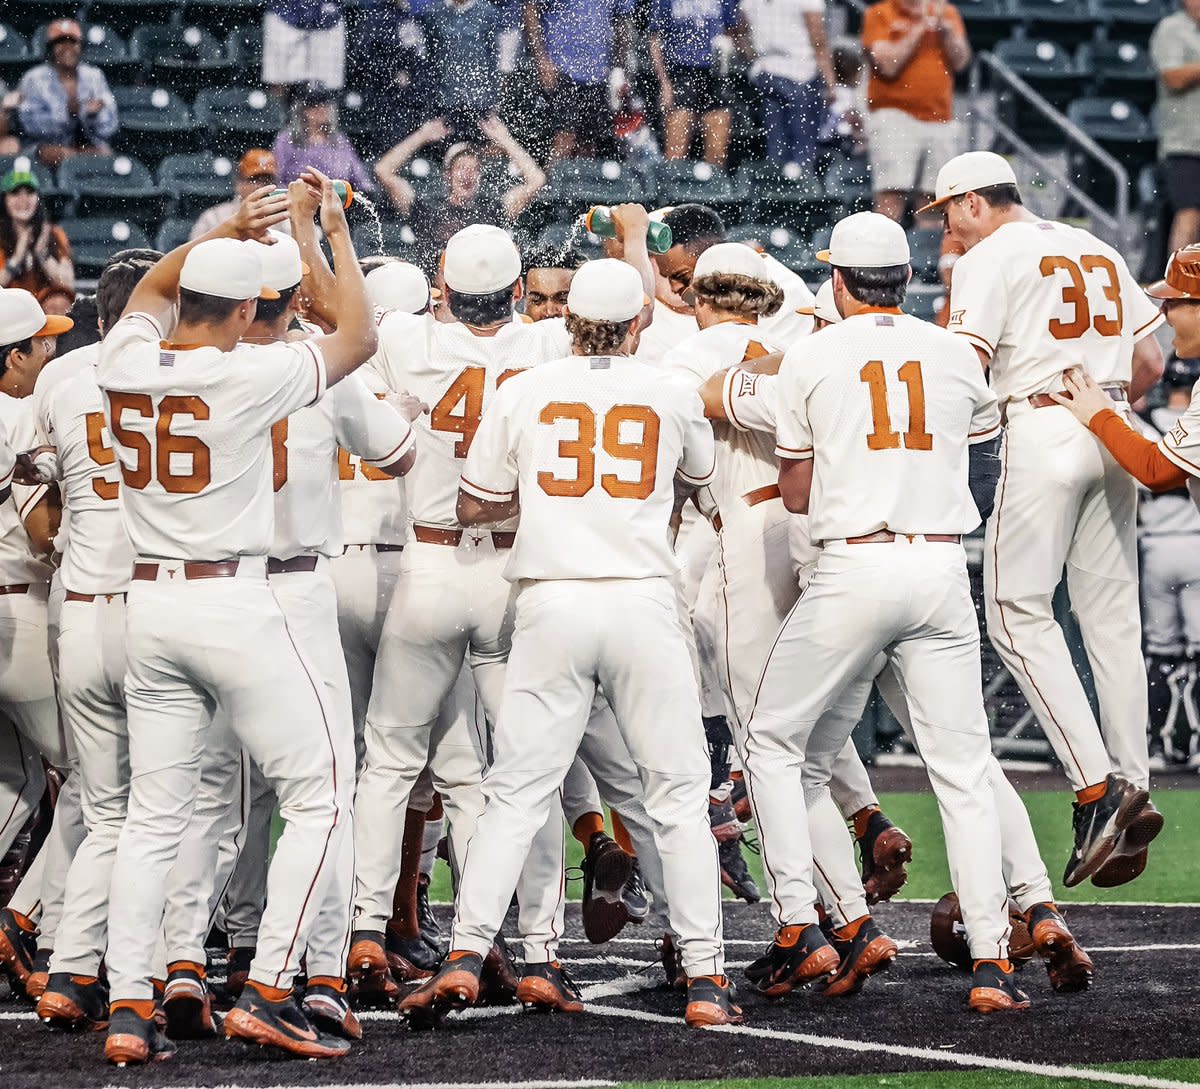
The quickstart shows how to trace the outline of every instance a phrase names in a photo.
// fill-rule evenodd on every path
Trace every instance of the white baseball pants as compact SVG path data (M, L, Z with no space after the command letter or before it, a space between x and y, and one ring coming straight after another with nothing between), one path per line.
M760 691L749 721L745 773L779 925L815 923L818 892L814 878L809 811L794 804L802 792L807 802L817 798L854 723L850 713L827 714L882 651L894 666L939 806L952 877L976 959L1007 956L1007 895L1001 870L999 821L988 775L989 738L980 685L978 629L961 545L900 538L894 543L825 546L809 586L783 626L764 669Z
M544 825L585 732L597 684L602 686L639 772L645 805L659 850L672 929L679 935L684 968L692 976L723 973L719 870L707 814L709 772L700 718L699 699L681 626L677 592L670 579L570 580L529 583L521 588L503 706L495 730L495 760L483 784L486 807L469 845L460 885L451 947L485 954L498 931L535 835Z
M1062 406L1040 408L1010 402L1002 449L1002 472L986 534L984 582L988 634L1002 660L1017 681L1076 791L1100 783L1113 772L1142 787L1148 784L1147 677L1142 655L1136 548L1136 483ZM1051 605L1065 565L1070 599L1092 668L1100 709L1099 729Z

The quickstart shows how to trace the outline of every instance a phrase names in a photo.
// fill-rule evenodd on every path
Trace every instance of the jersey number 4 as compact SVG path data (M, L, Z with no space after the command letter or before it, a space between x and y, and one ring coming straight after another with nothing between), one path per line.
M429 425L432 430L460 435L455 445L454 457L465 460L482 417L486 374L484 367L466 367L455 379L431 410ZM520 372L520 367L502 372L496 380L497 389L507 378Z
M650 407L642 405L615 405L604 415L601 436L603 450L615 459L638 462L640 470L636 481L624 481L611 472L600 475L600 485L607 494L615 498L643 500L651 495L655 486L660 418ZM588 404L574 402L555 402L544 406L538 420L542 425L553 425L560 420L574 421L578 428L576 437L559 439L558 458L575 461L574 477L561 478L549 471L538 472L538 483L546 494L558 497L582 497L592 490L596 482L595 452L598 426L597 416ZM621 440L621 424L640 426L640 440L631 442Z
M860 379L869 388L873 429L866 437L868 448L874 451L900 448L902 439L905 449L928 451L933 449L933 437L926 429L926 406L922 370L920 361L908 361L898 369L897 376L906 387L908 403L908 428L902 436L893 429L888 398L887 381L883 362L870 361L860 369Z
M195 395L162 397L156 405L150 395L110 392L108 396L113 435L119 444L136 459L131 467L122 461L122 478L127 487L137 490L145 489L155 477L167 493L176 494L197 494L211 482L211 450L198 436L183 436L172 433L171 428L176 416L186 416L198 421L210 419L210 408L203 399ZM125 416L129 413L141 418L155 420L153 444L150 437L125 426ZM191 467L187 473L173 471L181 462Z
M1123 323L1123 307L1117 269L1109 258L1096 255L1082 256L1078 263L1062 255L1047 255L1041 259L1039 270L1043 278L1053 277L1057 270L1065 271L1069 279L1062 289L1062 302L1071 308L1071 320L1051 319L1047 329L1056 340L1076 339L1092 328L1101 336L1107 337L1120 335ZM1105 282L1102 287L1105 298L1115 306L1115 317L1092 314L1088 298L1086 273L1102 273Z

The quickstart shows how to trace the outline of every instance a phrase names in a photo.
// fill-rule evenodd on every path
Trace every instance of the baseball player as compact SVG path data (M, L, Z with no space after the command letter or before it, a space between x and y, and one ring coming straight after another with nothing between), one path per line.
M447 244L442 274L451 323L392 313L380 325L380 350L374 364L392 391L407 391L432 407L416 423L421 464L407 482L412 532L402 560L402 573L381 637L367 721L367 759L356 797L362 832L358 838L354 936L350 963L383 967L383 929L390 914L401 854L402 813L416 775L430 763L449 818L452 865L459 870L483 798L479 791L486 738L435 729L438 710L467 658L488 721L496 722L511 629L511 589L500 570L513 538L510 530L469 531L458 523L454 509L458 478L480 420L498 385L519 370L564 355L569 342L561 321L527 323L513 320L513 305L520 297L521 258L511 239L497 228L478 225L461 230ZM528 873L522 883L522 932L527 963L547 962L561 930L552 924L561 880L561 847L549 842L530 856L543 875ZM615 214L625 224L627 258L642 265L645 286L653 284L645 244L645 212L639 206L622 206ZM561 844L562 820L547 822L547 834ZM541 933L531 931L534 917L546 924Z
M835 299L845 320L790 348L780 369L778 422L779 486L787 509L809 514L812 537L822 544L814 575L767 658L748 722L745 770L779 927L768 954L753 966L753 980L763 994L776 995L837 970L840 956L817 925L808 808L828 792L830 769L853 727L848 715L827 715L880 653L892 664L909 699L914 734L939 802L950 865L976 961L969 1001L977 1012L1024 1009L1029 1001L1013 984L998 818L988 776L989 736L979 679L979 636L960 537L978 524L979 511L969 484L968 461L978 465L1000 432L999 408L970 352L949 334L899 311L910 275L908 243L900 226L876 213L859 213L837 223L825 258L834 266ZM839 938L869 948L881 934L867 915L840 931ZM798 814L794 802L802 794L807 804Z
M339 268L336 333L295 344L238 348L254 318L258 298L279 294L263 285L259 252L245 242L287 217L287 197L260 190L206 238L171 252L137 285L122 318L103 342L97 374L122 475L120 499L123 522L135 556L126 608L126 695L131 785L126 822L119 839L109 909L108 969L112 999L105 1055L114 1064L141 1063L168 1056L174 1048L155 1023L152 979L154 954L146 939L161 921L165 881L191 812L206 729L214 705L227 712L233 728L276 792L284 825L268 875L268 898L255 960L243 995L225 1020L225 1033L315 1059L344 1055L350 1045L317 1029L298 1006L291 987L332 873L345 823L342 801L352 770L339 761L328 701L313 667L296 646L266 578L272 533L270 426L319 398L371 356L377 339L341 205L328 178L307 176L322 189L322 223Z
M1162 818L1148 798L1147 677L1142 659L1136 563L1135 484L1058 407L1063 370L1079 366L1108 390L1111 402L1123 412L1156 382L1162 370L1162 355L1151 333L1163 320L1136 284L1120 254L1081 229L1039 219L1023 207L1013 170L1006 160L992 152L969 152L948 162L940 172L933 207L943 208L948 228L967 250L954 267L948 328L974 346L1006 415L1000 486L985 541L985 600L988 635L1034 711L1075 791L1074 846L1063 876L1068 888L1096 875L1107 886L1119 875L1101 872L1124 833L1146 846L1162 828ZM1065 565L1071 601L1091 663L1100 707L1099 729L1051 606Z
M561 255L545 248L524 254L524 317L533 323L549 318L558 318L564 316L569 289L574 274L584 262L583 256L571 249Z
M603 688L638 768L663 865L668 907L689 980L687 1022L692 1025L736 1024L742 1019L723 974L718 866L706 815L709 772L702 748L698 694L678 619L673 557L666 536L677 486L684 495L710 480L714 471L713 438L695 393L626 356L648 305L642 280L626 265L603 259L577 271L570 291L567 320L575 354L508 381L486 413L464 468L457 510L466 525L505 524L520 511L521 519L505 576L520 588L503 703L495 734L496 759L484 783L487 806L472 838L461 878L450 954L439 973L400 1004L414 1022L438 1018L447 1007L475 1002L484 957L502 921L519 871L580 744L598 683ZM517 995L560 989L561 970L555 962L530 967Z
M10 791L0 824L0 847L7 850L46 789L41 759L65 775L72 761L68 737L60 722L48 646L50 565L40 555L55 533L46 483L12 482L10 498L0 506L0 631L6 651L0 666L0 730L9 731L7 748L12 755ZM68 774L46 841L0 915L0 965L20 984L39 993L38 979L44 980L70 862L83 835L77 779ZM0 349L0 420L12 449L23 452L36 446L31 396L42 367L54 356L57 336L73 327L70 319L45 315L34 297L21 289L0 290L0 339L7 341Z
M118 510L119 471L105 419L103 401L95 375L101 347L97 342L50 361L40 374L32 398L38 443L52 445L58 460L63 510L70 525L60 567L65 593L58 633L58 690L62 712L77 754L82 813L88 833L72 861L46 989L38 1003L39 1017L56 1027L102 1027L108 1020L107 990L99 978L107 934L107 906L117 840L125 818L129 773L123 682L125 671L125 598L133 557ZM102 272L97 289L98 322L102 334L115 325L135 286L151 267L154 258L127 251L114 257Z
M1200 474L1200 459L1196 452L1196 436L1200 434L1200 401L1194 389L1191 404L1168 433L1155 444L1134 432L1117 408L1108 402L1106 391L1092 371L1077 367L1063 375L1065 395L1056 393L1055 400L1086 425L1115 464L1156 494L1187 486L1196 495L1193 478ZM1145 294L1161 306L1161 311L1175 335L1175 353L1182 358L1200 358L1200 245L1193 245L1172 253L1163 279L1151 285ZM1144 870L1147 859L1146 845L1162 826L1162 818L1152 809L1133 814L1112 850L1112 864L1098 872L1115 884L1131 880Z

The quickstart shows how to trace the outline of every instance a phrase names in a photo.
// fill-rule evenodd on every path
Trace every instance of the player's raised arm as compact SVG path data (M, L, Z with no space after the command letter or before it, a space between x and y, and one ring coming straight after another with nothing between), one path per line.
M234 215L209 232L171 251L158 261L136 287L122 314L145 313L153 317L161 329L169 329L173 322L174 309L178 298L179 278L187 255L199 243L217 238L251 239L261 241L269 228L288 219L287 194L275 194L273 186L263 186L243 201Z
M648 252L646 241L649 217L644 207L639 204L630 203L615 206L611 209L613 220L617 230L617 240L620 250L620 259L635 269L642 278L643 289L647 302L638 317L639 328L643 331L652 323L656 285L655 269Z
M377 347L376 328L362 273L357 262L343 205L329 178L314 169L309 169L303 176L305 181L321 190L321 224L332 251L336 272L332 303L338 322L335 332L314 341L325 360L328 385L332 386L372 357Z

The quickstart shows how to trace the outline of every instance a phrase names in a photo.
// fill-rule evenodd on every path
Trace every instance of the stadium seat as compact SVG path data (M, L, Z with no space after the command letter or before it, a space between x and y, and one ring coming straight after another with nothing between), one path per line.
M285 124L284 111L277 101L260 88L241 87L202 90L197 96L194 106L196 119L209 130L212 146L219 147L232 157L238 157L252 146L271 146L277 133Z
M234 192L235 165L229 158L204 151L188 154L172 154L163 159L158 168L158 181L161 189L171 199L174 215L194 218L206 208L230 199Z
M1089 0L1014 0L1014 11L1030 38L1047 37L1062 45L1075 45L1092 38L1095 25L1095 16Z
M1176 10L1176 5L1170 0L1092 0L1099 22L1106 27L1109 38L1131 37L1143 42L1147 41L1153 28L1162 18Z
M736 203L745 197L733 179L724 171L707 163L682 160L665 160L657 165L656 174L659 205L674 205L684 203L700 203L713 206L720 210Z
M25 37L10 24L0 22L0 78L11 85L17 82L34 61L29 45Z
M188 25L198 25L220 35L225 35L240 24L251 23L260 23L265 5L264 0L184 0L183 20Z
M743 162L735 174L738 189L749 195L742 212L744 217L752 223L766 223L810 230L826 224L841 204L827 197L820 179L808 169L796 163L760 162Z
M997 43L1011 36L1018 22L1014 12L1012 0L958 0L956 5L966 24L969 40L977 51L990 50Z
M915 229L909 232L910 254L910 261L915 279L927 283L939 283L938 266L940 261L943 232L939 229Z
M726 236L732 241L752 242L758 248L807 280L816 281L822 277L822 270L828 271L828 266L816 260L814 255L818 247L815 241L810 241L807 235L789 228L764 224L743 224L730 230Z
M72 200L72 215L81 217L92 216L117 216L144 225L154 223L161 215L165 199L144 162L124 154L104 156L78 156L66 160L59 168L58 179L60 187Z
M416 238L411 227L407 224L391 221L383 221L377 229L373 222L362 223L352 228L352 237L357 255L361 258L382 253L415 262L413 255L415 251Z
M1011 39L998 44L995 50L995 56L1034 88L1049 97L1056 96L1060 98L1065 94L1068 98L1074 93L1077 74L1072 58L1058 41L1047 39L1030 40L1020 39Z
M136 154L145 162L155 164L167 155L189 151L197 145L198 128L185 102L172 91L162 87L114 87L113 93L118 105L120 127L113 141L114 149Z
M872 205L872 193L869 162L864 158L848 158L837 160L830 165L823 177L825 193L830 200L838 202L844 214L870 209Z
M177 12L179 5L178 0L90 0L87 9L88 21L100 22L112 27L120 33L128 35L143 24L168 23Z
M1066 115L1098 144L1122 163L1132 178L1136 178L1140 169L1154 160L1157 145L1153 128L1144 114L1132 102L1117 98L1096 97L1080 99L1070 104ZM1110 172L1096 169L1094 161L1075 148L1070 148L1068 158L1070 170L1077 183L1100 202L1111 206L1115 198L1114 181Z
M260 24L243 24L235 27L227 34L225 43L227 56L234 66L234 78L243 83L254 83L261 78L262 48L262 29Z
M92 278L97 277L113 253L128 248L150 248L150 241L144 230L136 224L123 219L112 218L89 217L84 219L63 219L59 225L66 233L70 242L77 275Z
M236 65L228 56L225 47L208 31L196 26L178 27L162 24L139 26L130 39L131 54L142 62L148 78L171 87L179 93L191 94L205 87L228 86Z
M1111 94L1126 98L1143 108L1149 106L1157 97L1156 72L1147 51L1132 41L1086 43L1080 47L1076 60L1077 68L1089 73L1092 88L1097 95Z
M4 0L4 19L27 37L33 34L39 26L58 18L76 16L80 5L78 0Z
M155 248L162 252L167 253L189 241L189 236L194 220L189 218L171 217L162 222L158 228L155 239Z
M641 178L625 164L610 160L581 158L565 160L555 164L550 171L550 186L546 199L567 204L572 211L583 212L590 205L609 205L633 201L640 202L647 198L646 188Z

